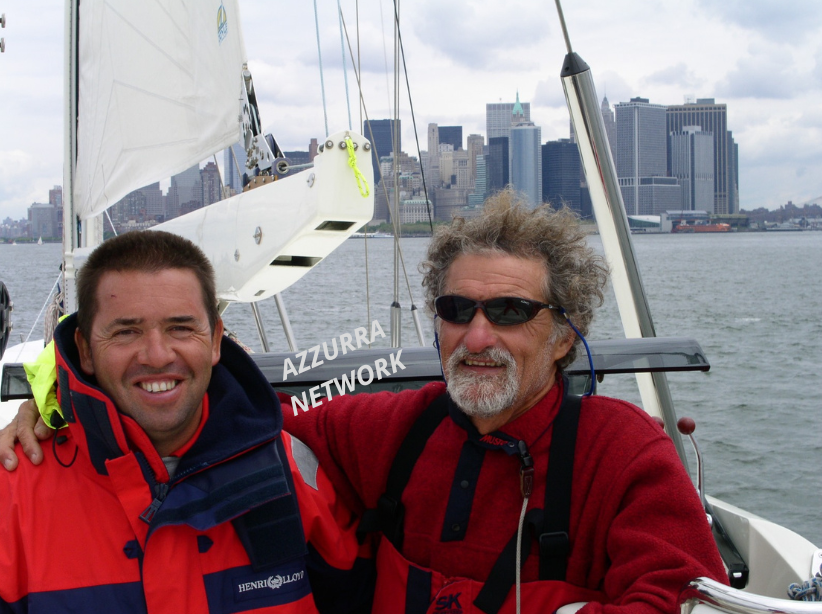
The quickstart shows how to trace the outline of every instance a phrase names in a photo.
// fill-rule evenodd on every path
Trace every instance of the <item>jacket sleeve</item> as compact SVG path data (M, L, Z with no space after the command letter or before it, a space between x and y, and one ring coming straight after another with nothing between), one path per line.
M291 411L291 398L280 394L284 418L284 429L302 441L315 453L339 495L351 509L358 513L369 507L374 507L385 486L389 469L399 446L413 422L431 401L444 391L444 384L437 383L427 385L420 390L410 390L399 393L384 392L375 394L341 395L305 412L301 410Z
M593 552L604 551L605 557L588 568L586 581L589 585L598 579L609 604L591 603L585 609L583 614L658 614L678 611L677 600L683 585L695 577L705 576L727 584L725 571L697 493L670 440L642 414L639 425L634 418L629 431L625 423L605 435L602 445L591 446L602 451L593 469L594 474L588 485L587 500L576 540L592 541L586 545ZM578 568L578 579L585 572Z
M356 534L358 519L340 499L312 451L301 441L284 432L283 441L286 449L308 547L307 565L314 599L319 611L323 613L343 614L370 611L372 601L376 575L370 542L359 545Z

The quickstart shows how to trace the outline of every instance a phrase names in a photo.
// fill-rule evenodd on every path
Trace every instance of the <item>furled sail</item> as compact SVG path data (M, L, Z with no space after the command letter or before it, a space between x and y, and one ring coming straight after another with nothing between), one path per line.
M243 63L247 61L236 0L85 0L80 4L78 125L74 195L75 212L83 219L94 217L135 189L185 170L240 139L239 113Z

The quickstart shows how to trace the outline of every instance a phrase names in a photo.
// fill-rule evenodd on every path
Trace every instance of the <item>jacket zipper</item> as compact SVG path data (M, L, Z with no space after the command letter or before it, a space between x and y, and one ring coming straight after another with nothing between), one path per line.
M139 518L146 523L150 525L153 519L169 492L169 484L158 482L154 473L149 464L142 453L138 452L135 454L146 478L153 493L154 498L150 505L140 514Z
M157 483L154 488L154 498L151 504L141 513L140 518L142 520L148 524L150 524L156 513L159 509L168 493L170 487L165 483Z

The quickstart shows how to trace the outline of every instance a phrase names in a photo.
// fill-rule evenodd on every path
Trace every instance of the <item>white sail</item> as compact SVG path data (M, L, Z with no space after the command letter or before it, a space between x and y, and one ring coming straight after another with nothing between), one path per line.
M78 70L80 76L77 129L77 159L74 192L74 211L84 220L98 214L135 189L184 170L240 139L239 114L243 63L247 61L236 0L86 0L81 3Z

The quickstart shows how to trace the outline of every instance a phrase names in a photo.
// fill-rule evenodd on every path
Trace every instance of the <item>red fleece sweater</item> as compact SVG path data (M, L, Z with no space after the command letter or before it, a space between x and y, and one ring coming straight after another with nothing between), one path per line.
M623 401L597 396L583 399L575 455L570 528L571 549L566 580L575 585L605 592L610 605L590 604L586 612L621 613L676 612L676 599L684 583L701 575L725 582L725 573L698 497L667 435L640 409ZM402 498L406 509L403 555L412 562L450 576L485 581L499 553L516 529L522 504L519 482L519 458L494 449L486 453L476 488L471 517L464 541L440 542L449 493L466 432L447 416L429 441L415 468ZM414 420L445 387L437 382L417 391L341 396L296 417L285 410L285 428L313 449L340 494L356 509L373 508L384 490L388 472L399 446ZM535 462L534 490L528 507L542 507L553 420L560 406L562 385L558 384L532 409L499 430L525 442ZM538 558L535 544L522 572L523 582L538 578Z

